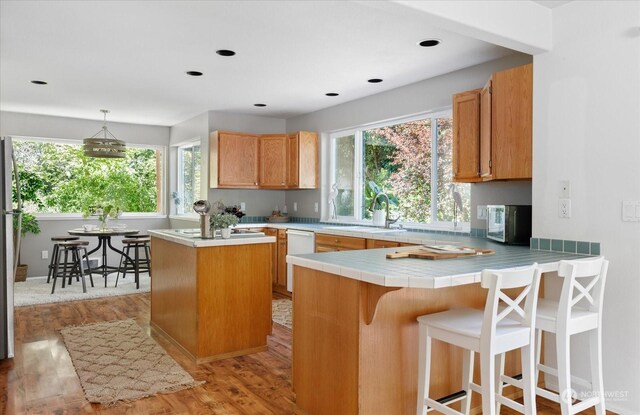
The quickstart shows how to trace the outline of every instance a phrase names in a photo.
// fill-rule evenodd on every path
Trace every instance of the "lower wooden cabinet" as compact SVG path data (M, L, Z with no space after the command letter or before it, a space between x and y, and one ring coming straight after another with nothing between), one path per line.
M366 242L366 249L388 248L397 247L401 246L402 245L398 242L382 240L371 239L367 239Z
M325 252L338 251L351 250L366 249L366 241L364 238L360 238L322 234L316 234L315 242L316 252Z
M287 291L287 265L286 261L287 251L287 240L286 229L280 229L266 228L263 230L266 235L277 237L276 242L273 246L272 251L271 271L272 287L273 291L290 297L291 293Z

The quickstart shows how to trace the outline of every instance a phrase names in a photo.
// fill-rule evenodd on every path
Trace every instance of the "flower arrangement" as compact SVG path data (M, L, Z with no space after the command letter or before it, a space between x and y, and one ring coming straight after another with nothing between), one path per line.
M102 205L90 206L83 211L83 217L86 218L89 216L97 216L100 223L100 229L103 230L107 228L107 223L109 218L118 218L123 212L121 208L117 206L111 204Z

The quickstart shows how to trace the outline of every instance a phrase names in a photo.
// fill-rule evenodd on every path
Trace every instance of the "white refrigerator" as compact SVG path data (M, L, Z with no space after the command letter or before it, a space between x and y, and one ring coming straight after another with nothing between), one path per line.
M12 191L12 183L14 179L18 179L17 169L13 155L12 141L10 137L2 137L0 143L0 261L2 269L0 283L0 360L14 357L14 316L13 289L15 270L18 254L14 248L14 231L13 226L14 216L18 223L16 235L19 239L21 220L21 205L19 180L16 180L17 198L17 203L13 204Z

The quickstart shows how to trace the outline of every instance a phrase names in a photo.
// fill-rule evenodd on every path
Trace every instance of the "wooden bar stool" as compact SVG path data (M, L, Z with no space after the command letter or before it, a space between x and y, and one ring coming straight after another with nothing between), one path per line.
M53 276L55 264L59 249L58 243L63 242L77 240L80 238L77 236L56 236L51 238L51 241L54 242L50 263L48 267L48 274L47 283L49 283L52 276Z
M423 415L432 409L447 415L470 414L471 392L476 392L482 395L482 415L495 415L498 402L527 415L536 415L535 399L533 342L536 306L540 279L540 270L535 263L534 266L512 270L482 270L481 286L489 290L485 311L466 308L456 309L418 317L419 327L419 365L417 415ZM463 368L462 381L463 395L443 403L429 397L431 354L432 338L466 349L463 354ZM495 366L496 357L507 351L521 349L524 392L524 405L496 394L496 386L497 380ZM481 385L473 383L474 363L475 352L480 353L481 371ZM509 297L501 290L522 288L515 300ZM457 411L446 405L462 400L462 412ZM520 305L524 301L524 308Z
M82 262L83 258L86 260L91 286L94 287L86 246L90 245L88 241L74 240L59 243L58 254L55 262L53 276L53 281L51 294L54 294L57 279L62 277L62 288L64 288L68 277L70 286L73 277L77 277L81 279L84 293L86 293L86 285L84 271L84 267ZM61 260L64 253L64 260ZM71 258L68 257L71 253Z
M130 238L131 237L121 240L124 245L123 251L127 256L121 255L120 263L115 285L117 287L120 271L125 279L127 271L138 271L138 275L141 272L148 272L151 277L150 256L150 239L148 236L144 237ZM134 249L134 258L131 257L131 249ZM144 259L140 254L140 249L144 254ZM131 258L133 262L129 261L126 257ZM139 285L139 280L135 282Z
M559 265L558 276L564 279L559 301L540 299L538 304L535 327L537 332L536 341L536 383L540 371L558 378L558 393L538 387L535 392L540 396L560 404L562 415L572 415L594 406L597 415L605 415L605 408L602 369L602 310L604 289L609 262L602 257L582 260L561 261ZM589 332L591 381L572 375L570 369L570 339L573 334ZM555 334L558 369L540 363L540 352L543 332ZM578 403L572 403L577 397L573 395L572 382L587 388L592 392L591 396ZM516 380L501 374L502 381L515 386L520 386Z

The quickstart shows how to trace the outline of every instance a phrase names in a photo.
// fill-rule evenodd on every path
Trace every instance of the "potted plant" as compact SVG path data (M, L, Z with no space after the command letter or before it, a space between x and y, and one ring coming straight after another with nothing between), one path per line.
M41 232L37 219L32 214L23 212L21 216L21 237L20 244L18 244L18 216L13 216L14 240L14 248L20 252L20 245L22 244L22 240L28 233L37 234ZM20 254L18 257L18 264L16 269L15 280L17 282L26 280L28 269L28 265L20 263Z
M232 213L228 213L223 211L212 215L210 219L210 224L212 233L215 239L215 230L220 229L223 240L230 238L231 230L229 226L235 225L239 223L239 219L236 215Z

